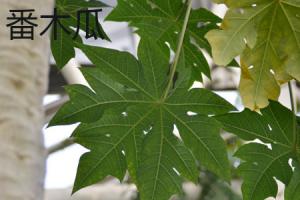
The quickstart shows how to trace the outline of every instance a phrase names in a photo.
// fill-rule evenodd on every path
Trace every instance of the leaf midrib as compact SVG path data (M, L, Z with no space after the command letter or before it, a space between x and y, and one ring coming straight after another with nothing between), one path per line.
M276 4L276 6L273 12L273 14L272 18L271 23L266 41L266 45L264 49L263 57L262 62L259 68L259 74L257 83L255 89L254 96L254 100L255 104L256 104L258 96L260 96L256 94L258 93L259 89L258 89L261 85L262 74L265 69L266 55L267 57L267 51L269 47L271 35L272 35L275 16L277 14L278 4Z
M202 138L201 138L195 133L193 129L192 129L179 117L174 113L171 111L166 107L164 107L167 112L169 113L176 119L192 133L205 148L210 154L219 167L222 169L223 167L222 165L218 160L210 149L206 144L203 140L202 142Z
M87 50L94 56L100 60L105 63L109 66L115 71L116 71L116 73L120 74L120 75L131 83L139 90L147 96L151 98L151 99L155 99L152 95L145 90L137 83L133 80L131 79L125 74L115 67L115 66L108 62L93 51L90 51L89 48L86 48L86 50Z
M90 106L88 106L78 110L77 111L72 113L68 115L66 115L61 119L63 120L68 119L66 118L72 117L72 116L84 111L98 106L110 104L127 103L145 104L151 104L154 102L142 101L126 100L117 100L115 101L109 101L99 102Z
M103 157L95 164L93 168L90 169L84 178L82 178L80 182L83 183L86 181L86 180L91 174L98 166L111 152L115 150L116 147L120 145L125 138L130 134L131 134L131 131L135 128L145 119L151 114L154 108L152 108L142 117L134 124L132 126L117 142L113 145L109 151L105 153Z
M264 7L258 11L248 18L248 20L247 20L237 28L235 32L233 33L223 49L221 54L220 57L221 58L223 58L226 51L227 52L229 51L227 50L233 39L235 39L237 34L252 20L261 13L273 4L277 2L275 1L273 2L272 2L268 4Z
M274 158L265 168L259 176L259 177L255 183L254 188L252 191L250 196L252 197L249 199L254 199L253 197L255 192L257 188L257 185L260 181L264 175L266 171L270 168L271 165L282 157L291 153L291 151L286 151L288 152L285 152Z
M125 100L126 98L120 93L122 92L120 92L116 89L101 79L99 79L97 75L96 77L94 73L90 73L88 72L90 76L94 78L96 80L103 84L113 91L114 91L114 93L118 95L120 97Z
M153 189L151 197L151 200L155 200L154 197L155 197L155 193L157 189L157 181L159 180L158 178L159 170L160 172L161 159L163 148L163 141L164 135L163 122L162 111L160 107L159 111L160 123L161 127L160 125L160 143L159 148L160 146L159 152L159 156L157 164L157 168L155 176Z
M227 124L224 126L231 128L245 132L246 132L256 137L257 138L262 138L266 141L270 143L272 143L281 146L285 148L291 149L291 146L285 144L278 141L273 140L270 138L268 138L264 136L258 134L258 133L242 128L232 125L228 124Z

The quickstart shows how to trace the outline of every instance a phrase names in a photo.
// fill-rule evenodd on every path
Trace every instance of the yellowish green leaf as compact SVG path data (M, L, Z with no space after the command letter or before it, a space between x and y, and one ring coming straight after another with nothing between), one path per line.
M241 95L245 106L251 109L259 109L267 106L269 99L277 100L280 92L280 85L294 78L300 81L300 14L300 1L296 0L283 0L279 1L271 0L244 0L240 1L226 0L228 1L216 0L215 3L224 3L229 7L221 27L223 29L210 31L206 36L212 46L212 50L214 59L217 64L224 65L228 64L233 58L240 55L241 57L242 72L240 86Z

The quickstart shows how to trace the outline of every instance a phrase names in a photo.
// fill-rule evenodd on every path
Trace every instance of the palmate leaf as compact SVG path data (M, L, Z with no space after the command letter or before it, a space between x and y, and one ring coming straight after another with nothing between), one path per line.
M137 33L142 37L146 36L163 43L167 42L175 52L177 45L177 38L183 24L186 5L182 0L125 0L118 0L118 5L105 20L118 21L123 21L130 22L130 25L137 28ZM192 76L192 80L202 81L202 74L203 74L210 78L210 73L209 66L205 58L200 49L201 48L205 49L210 53L210 47L204 36L209 30L217 28L217 25L221 20L216 16L206 9L200 8L201 9L192 10L186 34L186 38L183 45L182 53L185 60L185 65L193 70Z
M273 0L244 0L238 1L230 0L226 1L222 0L215 0L216 3L225 3L229 7L221 27L223 30L212 30L206 36L212 46L213 57L216 63L225 65L231 61L236 56L241 55L241 60L242 72L240 86L241 95L245 106L251 109L258 109L268 106L268 99L277 100L280 92L280 84L284 83L293 78L300 80L300 69L299 65L300 61L300 22L299 18L300 8L300 2L297 0L283 0L279 1Z
M292 175L297 177L297 169L294 173L289 164L289 159L292 159L296 162L298 162L299 152L299 144L298 140L299 134L299 129L294 130L295 125L292 120L295 116L292 112L283 106L276 102L271 101L268 107L261 110L261 114L251 111L247 109L240 113L233 113L215 117L215 119L222 123L224 129L227 131L235 134L246 141L251 141L258 139L264 143L249 143L242 146L235 155L245 161L238 168L241 175L244 180L242 187L243 196L245 200L262 200L268 197L276 197L277 193L277 185L274 177L282 182L292 190L295 186L295 180L290 183L294 185L289 185ZM265 144L269 144L268 148Z
M73 192L99 181L109 174L122 179L127 168L139 190L142 199L161 200L167 199L172 195L181 192L181 185L184 180L190 180L196 182L198 175L196 164L198 160L202 165L226 180L230 179L230 170L224 142L219 134L220 125L217 121L209 116L226 113L234 108L219 96L205 89L189 89L189 73L179 73L176 83L163 99L169 77L170 49L165 45L157 44L151 39L143 38L139 44L138 53L138 60L129 53L97 47L84 46L78 43L78 46L97 67L81 70L92 89L77 85L66 87L71 100L65 104L51 121L50 125L58 125L84 122L74 131L73 136L77 142L88 148L90 152L84 154L80 160ZM174 125L178 128L181 140L173 134ZM180 61L178 67L178 71L185 69L184 62ZM195 115L187 115L190 110Z
M58 68L63 68L69 61L71 59L75 57L75 42L82 42L80 36L75 39L72 39L76 32L71 28L77 28L77 23L79 23L80 30L84 31L86 24L84 17L81 17L80 24L77 19L77 12L80 10L92 8L100 8L107 7L107 5L97 0L91 0L87 1L83 0L56 0L56 5L57 11L59 15L69 15L71 18L64 19L60 19L61 24L71 33L69 34L64 31L59 26L57 32L57 38L55 41L53 35L51 38L51 48L53 56L56 62ZM98 22L97 26L99 26L101 33L100 37L106 40L110 40L102 28L101 24ZM94 20L94 16L90 15L90 28L93 29L96 25Z

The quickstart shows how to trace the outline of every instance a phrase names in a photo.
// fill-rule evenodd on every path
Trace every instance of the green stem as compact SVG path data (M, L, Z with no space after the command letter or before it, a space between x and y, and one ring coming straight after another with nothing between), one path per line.
M182 30L180 33L180 36L176 52L173 64L172 63L171 69L170 78L166 89L163 95L162 100L164 101L166 98L172 85L174 76L175 75L177 66L179 61L182 48L186 31L190 15L192 6L192 1L194 0L188 0L187 5L187 9L183 25Z
M295 108L294 98L292 86L291 82L288 82L289 93L290 97L291 106L293 113L293 132L294 146L294 150L297 150L298 139L297 134L297 121L296 116L297 112Z

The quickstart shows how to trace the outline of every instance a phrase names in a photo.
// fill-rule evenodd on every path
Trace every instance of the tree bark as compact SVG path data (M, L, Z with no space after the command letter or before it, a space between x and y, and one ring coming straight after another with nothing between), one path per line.
M51 14L53 11L53 4L52 0L28 0L24 1L16 0L1 0L0 13L0 99L0 186L1 190L0 195L0 200L39 200L43 199L43 185L45 169L45 153L43 143L42 129L43 123L43 97L46 92L48 80L49 52L49 38L47 34L42 36L39 35L40 31L48 24L47 20L38 18L43 14ZM22 39L10 41L10 28L5 26L12 21L4 20L12 15L9 10L15 10L26 9L36 9L32 14L39 19L32 22L39 25L35 29L34 40Z

